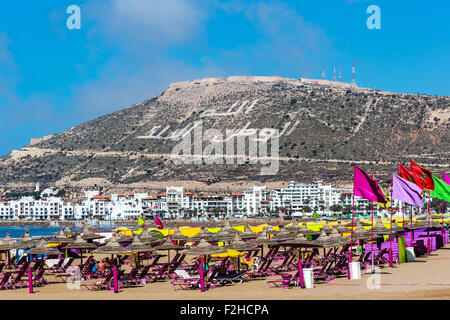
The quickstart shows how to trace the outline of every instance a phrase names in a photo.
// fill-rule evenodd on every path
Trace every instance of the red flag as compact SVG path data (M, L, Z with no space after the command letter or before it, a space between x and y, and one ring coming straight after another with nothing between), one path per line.
M162 229L163 227L162 221L159 219L157 215L154 215L154 222L157 226L158 224L158 229Z
M423 190L424 188L424 181L420 174L417 173L409 170L409 169L401 164L398 164L399 176L404 179L409 181L415 184Z
M410 160L410 164L411 170L412 171L418 174L423 178L423 182L424 188L430 190L434 190L434 180L433 180L431 171L428 170L415 163L413 162L415 161Z

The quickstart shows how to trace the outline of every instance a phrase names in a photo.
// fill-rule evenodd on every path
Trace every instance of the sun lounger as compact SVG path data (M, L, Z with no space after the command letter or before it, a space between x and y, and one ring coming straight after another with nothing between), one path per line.
M229 273L225 275L216 274L216 275L211 278L211 280L215 280L219 286L220 285L221 285L241 283L246 280L242 277L248 273L245 269L244 271L233 273Z
M7 289L9 289L9 282L11 278L12 274L12 272L5 272L0 280L0 288Z
M200 277L194 277L190 275L186 272L186 270L179 269L174 271L177 277L177 279L172 280L171 283L175 291L178 288L185 290L190 289L199 289L201 286ZM208 287L214 288L216 284L212 282L214 281L209 281L205 278L204 285L205 283L205 288L210 288Z
M268 287L273 287L280 288L286 286L285 281L288 281L288 286L299 286L300 284L299 272L297 270L297 272L290 276L289 278L285 279L283 278L281 279L269 280L265 282L270 286Z

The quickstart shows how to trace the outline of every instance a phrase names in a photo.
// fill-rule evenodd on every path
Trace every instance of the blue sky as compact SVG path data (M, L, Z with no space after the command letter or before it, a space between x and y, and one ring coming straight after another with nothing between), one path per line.
M425 93L435 95L450 95L450 29L449 25L450 5L449 1L353 0L291 1L211 0L88 0L50 0L30 1L16 0L3 4L0 13L0 106L2 113L0 120L0 156L27 145L32 137L40 137L62 131L83 122L154 96L174 81L191 80L204 77L225 77L231 75L276 75L292 78L307 77L320 79L322 65L326 70L326 78L331 80L333 67L341 66L343 81L351 82L351 62L355 59L358 85L381 90L409 93ZM66 7L77 4L81 10L81 30L68 30ZM378 5L381 10L381 30L369 30L365 23L369 15L366 10L369 5Z

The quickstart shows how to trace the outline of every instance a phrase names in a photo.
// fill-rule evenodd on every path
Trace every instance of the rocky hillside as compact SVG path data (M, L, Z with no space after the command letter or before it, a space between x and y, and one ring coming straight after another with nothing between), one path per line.
M82 124L55 135L33 140L31 144L0 159L0 182L4 187L15 188L31 186L39 181L43 185L56 185L76 188L98 186L132 189L164 185L168 181L188 186L227 185L234 189L246 182L272 183L293 180L307 182L318 179L339 184L351 183L353 162L386 181L398 162L406 163L412 158L437 173L449 169L450 131L450 97L390 93L360 88L347 84L326 81L302 79L298 80L275 77L230 77L226 79L206 79L171 84L169 88L153 98ZM219 136L226 136L226 130L257 129L279 129L280 166L277 175L261 175L261 167L269 167L258 162L254 165L248 158L241 164L234 159L227 164L174 164L170 155L183 133L193 137L193 127L202 124L203 131L217 128ZM202 151L212 140L204 139Z

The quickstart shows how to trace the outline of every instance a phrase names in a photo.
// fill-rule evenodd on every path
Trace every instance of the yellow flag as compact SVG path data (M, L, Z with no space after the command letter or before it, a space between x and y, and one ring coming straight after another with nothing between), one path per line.
M389 209L391 206L391 200L390 198L384 191L381 187L382 186L379 186L384 196L387 201L386 203L373 202L377 205L385 209Z

